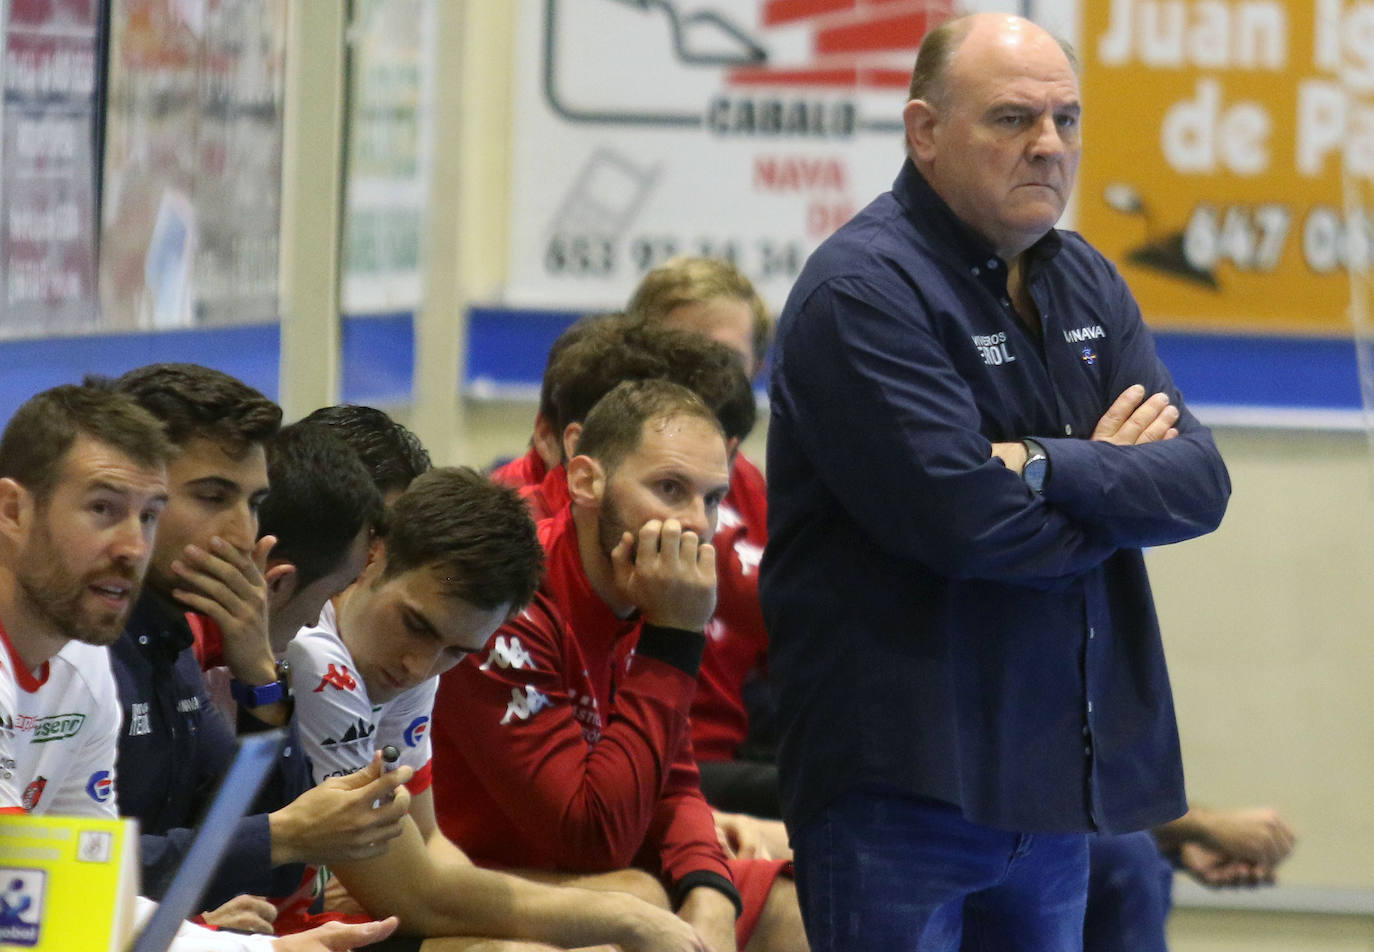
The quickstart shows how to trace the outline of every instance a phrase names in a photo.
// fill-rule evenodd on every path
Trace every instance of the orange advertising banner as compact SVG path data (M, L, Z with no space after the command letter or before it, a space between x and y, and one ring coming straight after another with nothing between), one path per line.
M1157 327L1326 334L1349 332L1350 266L1365 267L1370 253L1370 227L1359 200L1374 175L1374 108L1365 98L1374 88L1374 3L1339 0L1095 0L1083 4L1081 40L1085 150L1078 181L1076 227L1121 267L1150 323Z

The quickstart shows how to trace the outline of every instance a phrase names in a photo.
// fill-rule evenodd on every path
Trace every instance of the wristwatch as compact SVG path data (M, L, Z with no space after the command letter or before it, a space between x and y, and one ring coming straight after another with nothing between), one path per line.
M1042 494L1049 471L1049 459L1043 446L1033 439L1026 438L1022 441L1027 453L1027 458L1021 470L1021 476L1026 485L1036 494Z
M280 702L290 697L289 667L285 660L276 662L277 680L264 685L252 685L230 678L230 693L235 702L240 705L252 708Z

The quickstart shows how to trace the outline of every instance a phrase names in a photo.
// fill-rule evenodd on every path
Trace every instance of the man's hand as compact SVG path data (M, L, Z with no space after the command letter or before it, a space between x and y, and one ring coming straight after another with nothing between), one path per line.
M389 937L399 925L399 920L393 916L384 920L353 924L338 922L331 922L307 931L277 939L271 944L276 952L342 952L374 943Z
M1137 384L1126 389L1099 420L1091 436L1091 440L1108 442L1118 445L1136 445L1175 438L1179 433L1174 426L1179 417L1178 408L1172 405L1167 394L1158 392L1147 399L1144 386Z
M268 603L269 573L265 571L267 556L276 539L265 535L248 554L218 537L211 538L211 552L191 544L186 546L181 560L173 562L172 568L183 583L173 591L174 597L189 608L212 618L222 631L224 659L233 677L246 684L266 684L276 680L275 661L268 637ZM289 571L289 566L278 566L272 572Z
M271 859L274 866L295 862L330 864L369 859L384 853L390 840L400 835L410 802L410 794L402 785L414 774L407 766L386 773L379 751L369 766L346 776L329 778L281 809L269 815L271 835Z
M679 520L670 519L665 521L650 520L639 531L637 545L634 535L627 530L611 554L616 585L628 600L639 608L646 622L658 626L702 632L714 611L716 591L715 551L712 545L700 542L696 532L684 531Z
M713 814L718 840L727 856L733 858L770 860L772 856L765 841L760 821L748 815L714 810Z
M1190 838L1229 858L1266 867L1275 867L1290 854L1296 842L1295 833L1274 809L1266 808L1223 810L1193 808L1183 818L1191 823L1192 834Z
M1028 456L1025 445L1022 441L1007 443L992 443L990 456L1000 460L1007 469L1016 474L1020 474L1026 463Z
M735 931L735 906L721 891L708 887L700 886L691 890L678 911L678 916L692 926L714 952L736 952Z
M1273 866L1250 863L1229 857L1197 842L1186 842L1181 845L1178 852L1178 860L1182 869L1201 884L1214 888L1235 887L1251 887L1272 883L1276 880Z
M238 895L214 910L203 912L202 917L207 924L217 927L258 934L272 934L275 930L273 924L277 915L277 909L263 897L248 895Z
M707 944L694 927L682 918L627 894L607 893L607 897L616 904L626 907L619 915L630 923L630 933L618 941L617 946L625 952L717 952L716 947Z

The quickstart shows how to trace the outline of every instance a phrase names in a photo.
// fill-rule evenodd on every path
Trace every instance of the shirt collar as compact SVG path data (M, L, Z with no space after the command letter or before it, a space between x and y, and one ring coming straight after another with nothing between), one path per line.
M997 257L991 245L960 219L907 158L893 185L892 193L918 232L925 236L932 247L942 249L962 266L975 272ZM1027 251L1025 274L1029 275L1059 252L1062 241L1057 229L1052 228Z
M143 591L125 627L125 637L147 635L150 649L155 644L174 655L193 644L194 638L185 618L186 609L167 597L145 586Z
M571 506L566 506L559 514L540 523L540 535L547 552L545 589L560 607L577 641L585 649L599 653L609 651L615 642L638 629L639 615L637 611L627 619L619 619L594 590L581 563L576 526L573 520Z
M0 623L0 668L6 663L10 664L15 674L16 684L27 693L34 693L46 683L50 669L49 661L44 661L37 671L31 672L25 665L14 648L2 623ZM1 722L0 726L8 726Z

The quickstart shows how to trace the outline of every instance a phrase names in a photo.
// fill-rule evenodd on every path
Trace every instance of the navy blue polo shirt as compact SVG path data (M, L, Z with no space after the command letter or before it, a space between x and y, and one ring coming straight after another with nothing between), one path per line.
M1130 831L1165 822L1186 810L1179 744L1159 630L1141 549L1202 535L1219 525L1230 493L1229 477L1209 431L1194 419L1159 359L1132 295L1113 266L1074 232L1052 230L1025 254L1026 285L1043 319L1039 336L1018 319L1008 299L1005 263L952 213L908 161L893 186L818 248L796 282L779 323L768 444L769 537L759 581L783 732L779 761L784 815L794 828L847 789L867 784L954 804L974 823L1024 832ZM1181 411L1176 439L1127 448L1088 440L1102 413L1132 383L1167 393ZM990 455L990 443L1037 438L1051 459L1043 497Z
M192 646L193 637L181 606L146 587L110 655L123 713L116 777L116 790L121 815L140 820L143 895L160 899L190 847L197 823L233 757L236 745L235 732L209 699ZM312 786L307 762L301 751L293 719L286 744L248 816L241 819L235 836L203 900L203 909L213 909L241 893L278 897L289 895L300 883L305 867L293 864L272 868L268 813L286 805ZM258 731L267 727L240 710L244 726Z

